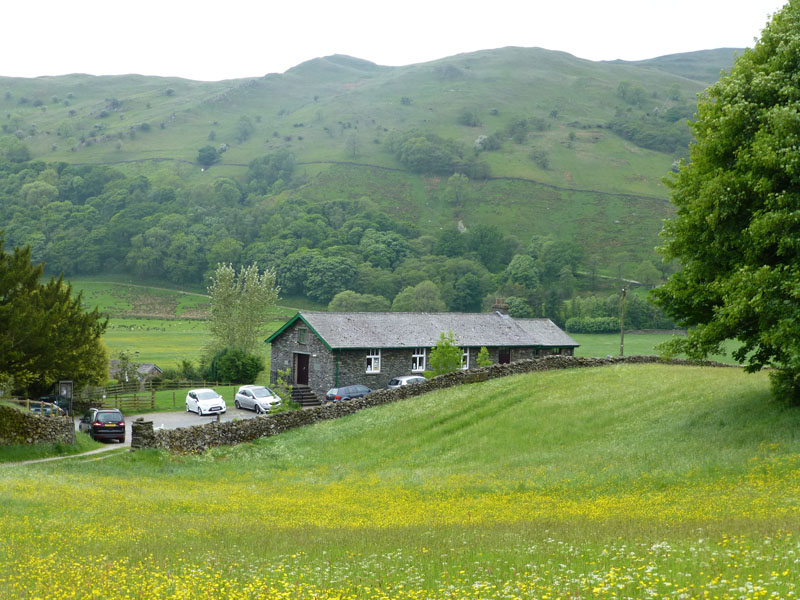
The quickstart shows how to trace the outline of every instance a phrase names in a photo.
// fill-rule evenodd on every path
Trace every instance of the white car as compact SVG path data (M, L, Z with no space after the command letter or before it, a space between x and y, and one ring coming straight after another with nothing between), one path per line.
M212 389L208 388L190 390L187 394L186 401L186 412L195 412L201 416L209 414L220 414L226 412L226 404L222 396Z
M394 389L403 386L417 383L421 383L427 381L426 377L419 375L407 375L403 376L397 377L389 381L387 385L387 389Z
M253 410L259 414L268 413L273 408L278 406L282 403L282 399L270 389L264 386L254 385L244 385L239 388L235 395L234 405L237 409L242 408Z

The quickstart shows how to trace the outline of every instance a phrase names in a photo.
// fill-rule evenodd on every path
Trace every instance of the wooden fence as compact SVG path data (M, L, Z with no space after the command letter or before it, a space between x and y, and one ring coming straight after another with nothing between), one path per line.
M27 410L43 416L62 416L66 414L61 408L51 403L39 400L21 399L11 399L10 402L18 404Z
M202 388L231 385L227 383L204 381L180 380L182 381L153 381L120 383L108 386L87 386L79 392L79 399L93 403L114 397L143 396L154 397L155 392L165 390L181 390L195 388Z
M100 399L102 402L100 403L103 408L117 408L124 411L139 411L148 409L155 410L155 390L151 390L150 392L121 395L106 396Z

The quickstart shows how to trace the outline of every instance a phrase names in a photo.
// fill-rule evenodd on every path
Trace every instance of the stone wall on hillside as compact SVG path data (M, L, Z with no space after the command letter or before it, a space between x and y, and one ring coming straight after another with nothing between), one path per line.
M589 358L556 355L531 359L444 374L426 382L393 389L380 389L365 397L305 410L294 411L222 423L213 422L203 425L171 430L153 430L153 422L135 421L132 427L132 448L159 448L181 453L201 453L209 448L222 445L232 445L278 434L288 430L326 420L343 417L367 408L398 401L441 389L519 374L562 369L595 367L619 364L634 364L657 363L693 366L735 367L716 362L675 359L666 361L654 356L635 356L623 358Z
M72 418L67 416L42 416L16 409L12 407L0 406L0 445L32 444L39 443L58 443L71 444L75 443L75 426Z

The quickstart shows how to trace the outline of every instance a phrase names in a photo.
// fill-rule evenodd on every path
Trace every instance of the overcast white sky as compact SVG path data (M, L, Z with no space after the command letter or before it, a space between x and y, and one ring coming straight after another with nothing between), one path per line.
M0 39L0 76L31 77L72 73L162 75L209 81L279 73L308 59L333 54L346 54L384 65L406 65L477 50L510 46L539 47L567 52L590 60L637 60L675 53L721 47L751 47L771 15L787 2L780 0L472 0L294 0L136 0L132 2L109 2L105 0L14 0L3 5Z

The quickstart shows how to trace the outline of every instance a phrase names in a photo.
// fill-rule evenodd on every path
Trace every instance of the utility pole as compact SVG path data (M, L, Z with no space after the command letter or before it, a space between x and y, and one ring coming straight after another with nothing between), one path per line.
M620 357L624 357L624 343L625 321L625 311L626 291L626 287L621 288L621 317L620 321L621 325Z

